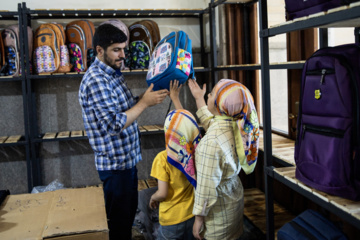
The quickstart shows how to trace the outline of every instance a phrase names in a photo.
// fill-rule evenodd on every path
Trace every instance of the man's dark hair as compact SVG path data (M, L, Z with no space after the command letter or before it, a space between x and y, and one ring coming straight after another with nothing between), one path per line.
M116 27L110 24L104 24L97 27L93 39L93 46L96 51L96 46L100 46L101 47L106 51L107 48L111 45L115 43L123 43L127 41L127 37L123 31Z

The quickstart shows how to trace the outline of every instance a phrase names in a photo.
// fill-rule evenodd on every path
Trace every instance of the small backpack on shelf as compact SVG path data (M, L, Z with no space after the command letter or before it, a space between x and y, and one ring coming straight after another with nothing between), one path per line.
M39 74L46 73L56 73L54 72L65 73L71 71L71 65L69 59L69 53L66 45L65 44L65 32L63 27L61 24L51 23L46 23L48 24L43 24L38 27L35 33L34 40L34 54L33 59L35 67L35 72Z
M21 46L19 38L19 25L12 25L5 28L2 32L2 38L4 46L5 60L3 74L7 76L18 76L21 74L20 61L20 50ZM31 57L33 43L32 39L33 37L33 33L31 28L27 26L28 39L29 53ZM31 62L30 65L31 67Z
M95 58L95 51L93 47L93 37L95 32L95 28L93 22L86 20L77 20L71 22L67 24L66 28L66 32L67 44L69 49L70 55L70 62L73 66L73 70L77 72L83 72L87 70L90 65L94 62Z
M129 53L126 54L126 65L132 69L144 69L148 68L151 54L156 46L160 40L160 33L159 28L156 22L151 20L144 20L133 23L129 28L130 34Z
M348 44L334 47L328 47L317 50L305 63L302 74L299 113L297 127L297 136L295 148L296 178L311 187L330 194L353 200L360 200L360 80L360 46L353 44Z
M127 37L127 40L125 50L126 54L130 53L129 52L128 46L129 48L130 35L128 27L120 20L116 19L112 19L101 23L100 25L106 24L110 24L116 27L122 31L124 32ZM125 65L125 61L122 61L121 71L122 70L127 70L129 69L129 65ZM96 52L96 49L95 50Z
M150 61L149 68L146 79L149 86L152 82L154 85L154 90L165 89L169 89L169 85L170 81L176 79L181 84L185 83L189 77L195 78L194 73L193 65L192 48L192 41L186 33L182 31L172 32L161 40L158 44L154 50Z

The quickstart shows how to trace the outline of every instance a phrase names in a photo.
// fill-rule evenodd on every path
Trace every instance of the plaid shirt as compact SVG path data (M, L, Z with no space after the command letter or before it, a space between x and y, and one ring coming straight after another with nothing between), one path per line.
M97 171L110 170L122 170L132 168L142 159L140 145L140 133L136 119L131 125L124 129L123 128L127 120L127 116L125 112L134 106L139 99L133 96L130 90L127 86L121 73L117 74L115 70L96 58L95 62L91 65L85 74L80 85L79 94L79 101L82 108L82 113L85 129L87 133L91 147L93 148L95 155L95 163Z

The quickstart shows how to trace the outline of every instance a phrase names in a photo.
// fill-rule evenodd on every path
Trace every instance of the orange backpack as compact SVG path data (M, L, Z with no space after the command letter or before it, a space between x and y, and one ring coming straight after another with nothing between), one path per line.
M66 41L64 28L61 24L51 23L47 23L39 26L36 31L34 37L34 53L33 58L36 73L42 74L40 73L69 72L71 69L71 65L69 59L69 55L67 47L64 42Z
M67 43L69 49L70 55L70 63L74 66L73 70L78 72L82 72L86 71L89 66L91 65L95 58L95 52L93 46L93 38L95 31L94 25L91 21L87 20L78 20L70 22L66 27L66 31Z

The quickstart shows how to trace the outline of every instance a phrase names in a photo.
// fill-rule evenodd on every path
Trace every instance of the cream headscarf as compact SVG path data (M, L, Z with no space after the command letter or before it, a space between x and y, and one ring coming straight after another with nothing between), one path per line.
M174 110L169 113L166 118L164 126L167 157L168 162L175 167L185 174L186 177L193 186L196 187L196 173L195 164L194 160L195 150L201 138L200 130L195 118L191 113L186 110L180 109L182 110Z
M237 81L226 79L222 79L214 86L215 102L216 109L220 114L219 118L232 119L234 123L233 123L236 146L236 150L239 156L243 155L242 151L244 151L246 158L244 159L239 159L242 167L246 174L250 174L255 168L258 156L259 130L259 125L257 113L251 93L246 87Z

